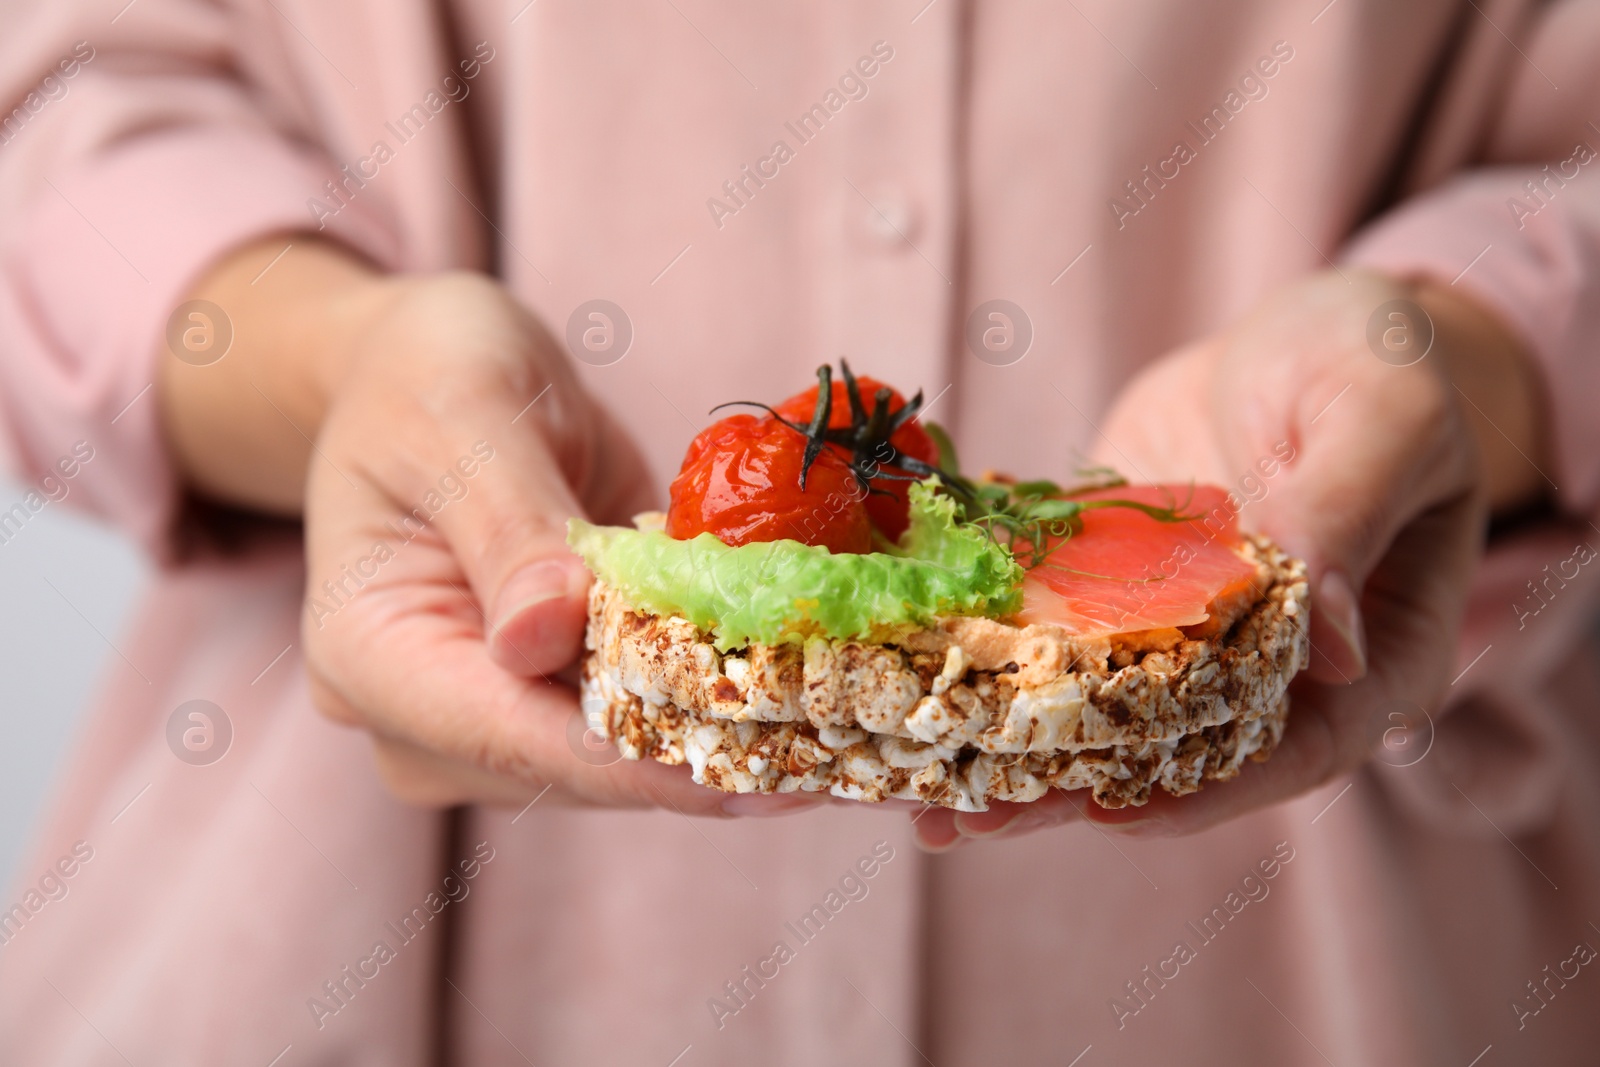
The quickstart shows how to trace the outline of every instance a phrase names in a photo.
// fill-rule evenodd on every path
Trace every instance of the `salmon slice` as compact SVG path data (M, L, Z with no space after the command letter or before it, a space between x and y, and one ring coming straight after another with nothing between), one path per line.
M1076 635L1093 636L1196 626L1207 622L1219 604L1253 603L1256 567L1233 550L1240 542L1236 512L1225 503L1226 491L1215 486L1147 485L1098 490L1072 497L1079 500L1124 499L1199 517L1189 521L1163 522L1131 508L1104 508L1082 514L1082 530L1058 545L1043 564L1026 572L1019 623L1053 623Z

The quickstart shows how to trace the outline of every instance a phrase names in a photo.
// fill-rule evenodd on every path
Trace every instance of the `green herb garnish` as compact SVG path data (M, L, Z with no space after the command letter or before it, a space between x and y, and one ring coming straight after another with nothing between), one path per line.
M1028 570L1038 566L1082 529L1082 515L1087 511L1115 507L1135 509L1162 522L1190 521L1202 516L1184 514L1192 500L1192 491L1181 506L1162 508L1132 500L1116 498L1085 501L1070 498L1085 492L1128 484L1118 476L1114 482L1097 481L1065 489L1050 480L1037 480L1012 484L997 482L968 483L972 495L963 501L965 522L984 528L994 540L1006 547Z
M937 424L925 420L922 425L940 453L937 467L902 453L890 441L893 434L920 411L924 400L920 390L898 410L890 410L891 392L887 387L877 390L869 413L847 361L839 362L851 414L850 426L830 427L833 399L831 366L818 367L818 397L809 426L790 422L765 403L742 400L716 406L712 411L729 406L756 406L807 439L799 484L804 490L810 466L827 443L847 449L850 467L863 491L882 495L885 491L872 485L874 479L914 482L932 478L958 502L957 522L979 527L1027 568L1039 566L1069 538L1082 531L1082 513L1095 509L1122 507L1138 510L1162 522L1192 521L1203 516L1185 514L1193 493L1180 506L1161 508L1124 498L1084 501L1071 499L1088 492L1128 485L1125 478L1106 466L1079 470L1085 480L1068 489L1046 479L1022 482L972 481L960 474L959 460L949 434Z
M770 416L807 438L799 484L804 491L810 468L826 443L841 446L848 452L848 464L863 492L889 495L871 484L874 479L913 481L936 476L948 485L953 477L939 468L904 454L893 446L891 436L920 411L924 399L920 390L898 409L891 410L892 391L886 387L876 391L870 413L861 396L859 386L846 361L840 363L851 415L849 426L830 427L833 405L832 370L826 363L818 368L818 398L808 427L789 421L764 402L732 401L712 407L712 413L729 406L752 406L766 411ZM883 469L892 466L909 473L896 473Z

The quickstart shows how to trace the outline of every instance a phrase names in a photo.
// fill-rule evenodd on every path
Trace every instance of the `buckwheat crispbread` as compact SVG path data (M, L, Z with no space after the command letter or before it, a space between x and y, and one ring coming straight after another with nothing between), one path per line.
M821 791L859 800L913 799L966 811L984 811L989 800L1028 801L1050 788L1088 788L1104 808L1144 804L1156 785L1177 796L1236 775L1245 758L1266 759L1281 737L1288 711L1288 683L1307 661L1307 589L1304 566L1261 537L1247 537L1237 550L1258 567L1257 600L1230 606L1215 626L1078 639L1051 625L1019 627L992 620L951 617L880 644L810 637L802 644L754 645L720 655L703 632L683 618L638 612L603 581L593 585L582 682L584 713L629 758L691 764L696 782L728 792Z

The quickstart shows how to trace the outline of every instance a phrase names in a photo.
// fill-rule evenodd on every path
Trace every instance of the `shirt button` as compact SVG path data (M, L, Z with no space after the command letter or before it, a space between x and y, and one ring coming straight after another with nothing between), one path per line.
M868 203L861 203L863 231L872 243L883 248L900 247L916 238L917 214L908 197L898 190L886 189L867 192Z

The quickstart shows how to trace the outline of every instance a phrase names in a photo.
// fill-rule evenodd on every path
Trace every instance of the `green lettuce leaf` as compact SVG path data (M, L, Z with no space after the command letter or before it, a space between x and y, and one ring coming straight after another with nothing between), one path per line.
M683 542L660 532L596 526L575 518L569 522L568 542L597 576L620 591L631 605L656 614L679 614L714 635L716 648L724 651L754 643L773 644L798 641L815 634L838 639L880 638L896 629L926 625L939 615L1003 616L1020 608L1022 569L1009 552L979 528L958 522L957 501L936 490L932 480L910 487L910 527L893 551L841 555L792 540L729 547L709 533Z

